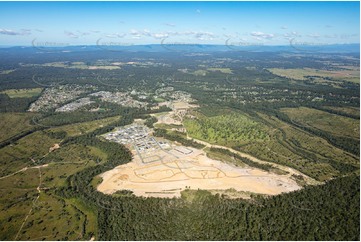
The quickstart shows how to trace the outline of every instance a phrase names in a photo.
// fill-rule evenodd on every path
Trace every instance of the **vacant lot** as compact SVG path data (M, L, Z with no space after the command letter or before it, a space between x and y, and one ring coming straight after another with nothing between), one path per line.
M269 71L276 75L277 75L298 80L307 80L307 76L322 77L327 77L332 78L336 80L343 80L352 82L359 83L360 74L360 70L356 68L351 69L339 70L332 71L324 70L320 70L308 68L300 69L288 69L274 68L270 68Z
M6 94L11 98L27 98L39 95L43 89L41 88L32 88L30 89L10 89L0 92Z
M198 105L190 104L186 102L176 101L177 102L172 102L172 111L168 112L165 112L157 114L151 114L156 117L157 117L158 121L157 121L156 125L163 125L161 124L170 125L175 125L175 129L177 127L181 127L182 123L182 121L186 112L185 110L188 110L192 108L198 107ZM160 127L162 126L158 126L156 127Z
M1 113L0 116L0 128L3 132L0 132L0 141L6 140L7 139L23 131L29 130L33 127L30 123L31 120L35 115L31 113Z
M197 76L205 76L208 72L205 70L200 69L198 70L194 70L196 71L189 73L194 75Z
M46 167L39 169L31 169L0 181L0 222L2 226L0 226L0 240L21 240L25 241L34 240L82 240L85 232L84 228L91 230L87 223L88 216L77 208L78 206L67 202L55 195L54 192L42 184L42 178L43 172L51 168Z
M49 153L49 148L60 141L49 137L46 132L38 131L19 140L13 144L0 149L0 159L1 163L0 176L0 240L80 240L89 239L91 235L96 233L97 225L95 213L85 204L75 199L69 199L65 200L55 194L55 189L65 184L67 177L85 168L92 166L106 159L106 155L97 148L91 146L73 145L63 146Z
M0 71L0 74L9 74L15 71L15 69L11 70L6 70Z
M34 161L37 162L41 160L45 155L49 153L49 149L55 144L60 142L60 140L51 138L42 131L38 131L31 134L19 140L13 144L0 149L0 176L5 176L17 171L25 167L33 165Z
M35 66L54 67L61 68L80 69L87 69L91 70L102 69L109 70L120 69L120 66L108 65L102 63L98 63L94 65L90 65L89 63L81 62L49 62L51 63L37 64L27 64L22 66Z
M333 110L341 113L342 114L350 115L360 118L360 109L355 107L339 107L325 106L324 108L331 110Z
M359 128L360 123L359 120L354 119L341 116L314 109L303 107L298 108L286 108L282 109L282 112L286 113L291 119L293 121L300 124L318 129L331 133L338 136L350 137L352 138L359 139L360 127Z
M278 175L249 167L238 167L208 158L203 151L192 148L186 148L177 146L173 146L170 150L159 150L155 152L151 152L148 159L143 156L143 162L137 154L132 162L115 168L102 174L103 182L96 188L103 193L111 194L119 190L132 190L136 196L155 197L180 197L182 191L188 188L192 189L221 190L225 190L233 188L237 191L251 192L253 193L273 195L296 190L300 188L295 181L289 178L289 175ZM143 164L144 160L153 160Z
M79 135L94 131L96 129L107 125L120 119L120 116L117 116L113 117L97 120L86 122L75 124L66 125L59 127L51 129L49 130L55 132L61 131L65 131L66 132L68 136L72 136Z
M229 68L207 68L208 71L213 71L211 72L216 71L217 71L221 72L225 74L233 74L232 70Z

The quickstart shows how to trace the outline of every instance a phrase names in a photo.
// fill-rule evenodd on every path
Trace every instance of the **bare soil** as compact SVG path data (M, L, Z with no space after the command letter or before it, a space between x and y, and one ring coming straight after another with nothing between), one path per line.
M285 192L290 192L302 188L288 175L279 175L251 167L241 168L215 160L208 158L202 150L191 148L187 148L193 151L189 154L184 154L174 149L153 151L150 155L160 157L159 160L146 164L142 163L140 157L135 154L133 161L127 164L119 166L102 174L103 182L96 188L100 191L107 194L111 194L119 190L129 190L133 191L135 195L147 197L180 197L180 192L187 188L193 189L218 190L224 190L233 188L237 191L249 192L261 194L276 195Z

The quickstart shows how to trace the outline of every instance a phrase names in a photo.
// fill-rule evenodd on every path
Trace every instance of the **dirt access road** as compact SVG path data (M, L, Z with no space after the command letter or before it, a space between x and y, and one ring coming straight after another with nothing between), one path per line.
M247 158L251 160L260 164L266 164L271 165L274 167L287 172L291 175L298 175L302 176L308 185L317 185L322 184L322 183L302 173L301 172L290 167L261 160L255 157L250 155L233 149L228 147L218 145L214 145L204 141L193 138L192 138L187 135L187 139L192 140L196 142L204 145L207 147L212 148L210 147L217 148L225 149L227 150L242 157Z
M158 157L158 160L150 163L143 163L139 156L134 151L134 158L132 162L117 167L100 175L104 181L97 187L98 191L108 194L111 194L119 190L131 190L136 196L153 197L180 197L182 191L188 188L193 189L216 190L226 190L232 188L239 192L247 192L260 194L275 195L286 192L290 192L301 188L294 180L290 178L290 174L284 175L279 175L261 170L253 167L239 167L208 158L203 150L186 147L193 152L187 154L183 154L178 151L179 146L174 145L168 150L159 150L150 152L149 156Z

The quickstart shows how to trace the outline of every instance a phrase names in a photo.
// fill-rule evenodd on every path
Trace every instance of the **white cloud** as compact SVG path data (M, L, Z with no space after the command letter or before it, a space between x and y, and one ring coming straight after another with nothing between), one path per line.
M322 37L327 38L332 38L330 39L334 38L336 38L340 37L336 34L327 34Z
M137 39L141 38L142 34L141 32L137 30L131 29L130 32L130 36L131 34L132 38Z
M163 39L168 37L170 35L166 33L154 33L152 36L157 39Z
M167 33L154 33L147 29L145 29L141 31L133 29L129 32L133 39L134 38L138 39L142 37L152 37L158 39L165 38L169 36L169 34Z
M98 33L101 33L101 31L97 30L89 30L88 32L84 32L79 30L75 31L69 31L65 30L64 33L67 36L74 39L77 39L81 37L90 35Z
M79 36L83 36L90 35L90 33L88 32L83 32L78 30L77 32Z
M164 23L164 25L171 27L175 27L176 25L172 23Z
M173 36L189 36L196 39L201 40L212 40L216 37L215 36L214 34L210 32L200 31L187 31L181 32L175 31L155 32L153 32L147 29L141 30L132 29L131 31L130 29L130 35L134 38L138 39L142 37L151 37L157 39L162 39L167 38Z
M302 37L302 35L295 31L293 31L291 32L285 33L283 36L287 39L291 39L297 37Z
M150 30L146 29L145 29L140 33L143 35L148 37L152 36L152 34Z
M321 37L321 35L317 33L312 33L314 34L308 34L307 36L312 38L316 38L316 39Z
M196 32L194 35L195 38L199 40L213 40L214 36L214 34L209 32Z
M341 39L348 39L352 38L357 37L360 35L358 34L340 34L338 37Z
M252 36L259 40L264 39L272 39L274 36L274 34L269 34L257 31L256 32L252 32L251 35Z
M16 31L7 29L0 29L0 34L7 35L14 35L12 36L19 35L29 35L31 34L31 30L29 29L23 29L19 32L20 31Z
M233 34L223 34L223 36L229 39L232 38L236 38L237 36Z
M76 34L72 32L68 31L64 31L64 34L71 38L79 38L79 35Z
M127 35L124 33L120 33L122 34L116 33L112 34L107 34L106 37L111 38L123 38Z

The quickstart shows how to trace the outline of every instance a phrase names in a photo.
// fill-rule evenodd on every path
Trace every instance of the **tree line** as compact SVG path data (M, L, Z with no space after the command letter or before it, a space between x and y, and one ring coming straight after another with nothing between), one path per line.
M187 201L186 194L180 198L167 199L161 198L149 198L132 196L127 192L119 192L116 196L106 195L96 190L92 183L94 177L117 166L131 161L132 157L130 151L120 144L101 141L94 136L102 130L98 129L95 133L69 138L64 145L74 143L97 147L107 154L107 159L95 166L87 168L69 177L66 185L58 190L57 194L66 198L76 197L81 199L92 207L98 218L98 232L96 239L101 240L358 240L360 236L359 176L355 175L335 179L320 186L307 186L302 190L270 197L254 196L251 200L235 199L228 199L219 195L212 195L206 191L197 191L192 202ZM228 152L218 149L212 149L217 152ZM235 157L245 162L250 162L240 157ZM133 121L124 119L125 124Z

